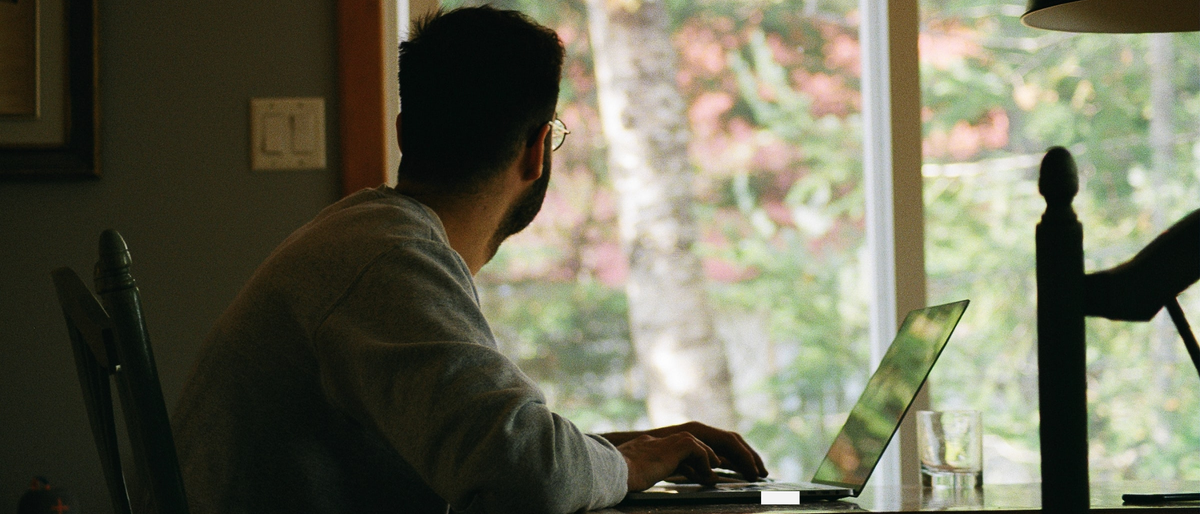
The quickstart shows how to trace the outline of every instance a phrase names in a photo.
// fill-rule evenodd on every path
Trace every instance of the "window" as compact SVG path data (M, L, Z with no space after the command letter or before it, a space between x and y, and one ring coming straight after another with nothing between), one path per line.
M510 239L477 278L486 313L505 353L516 360L544 388L554 409L589 431L640 429L694 418L741 431L763 452L775 477L808 480L860 392L871 370L872 254L867 247L867 200L864 195L863 53L860 42L859 0L669 2L661 26L610 21L606 28L596 24L606 2L491 2L525 12L559 32L568 50L558 114L572 131L566 145L554 154L554 179L541 216L525 232ZM597 69L620 75L620 36L592 39L595 30L641 30L671 50L676 62L639 62L656 70L637 87L640 94L661 95L663 108L641 106L628 112L651 115L652 121L606 120L605 104L639 101L599 75ZM645 149L648 133L683 139L686 143ZM889 343L895 326L875 330ZM632 161L644 166L624 168L609 163Z
M895 274L876 266L882 282L909 280L897 292L871 291L869 259L887 261L889 229L875 249L867 250L865 226L887 228L888 216L864 216L869 204L892 196L886 176L870 193L860 146L890 139L860 127L890 121L864 107L888 93L859 93L875 81L913 76L904 69L887 73L851 62L882 62L862 55L919 37L902 32L872 43L853 30L888 8L905 10L908 2L790 0L783 2L727 1L671 2L671 42L678 51L690 133L698 243L709 306L731 370L737 425L766 453L777 476L806 479L866 377L871 349L891 340L886 298L925 303L923 270ZM1075 207L1083 223L1089 272L1121 263L1200 199L1200 63L1198 35L1078 35L1035 30L1019 25L1024 1L920 0L924 226L912 227L911 212L897 215L895 247L923 239L925 248L898 250L897 264L925 268L930 302L970 297L974 302L931 379L937 408L972 407L985 412L988 483L1021 482L1038 479L1035 296L1033 278L1033 229L1044 206L1036 191L1036 168L1046 147L1065 144L1075 154L1082 176ZM546 388L554 407L590 431L648 427L647 382L632 343L625 283L629 270L616 233L619 203L607 170L584 1L542 2L511 0L499 5L519 9L560 31L569 48L561 105L573 133L567 147L558 153L547 210L529 230L510 241L479 278L487 312L506 351ZM1199 479L1200 427L1193 421L1200 406L1196 377L1168 320L1144 324L1088 320L1092 478ZM790 102L807 102L806 130L822 131L820 140L769 114ZM1180 297L1185 311L1198 323L1200 294L1191 290ZM912 205L916 186L895 181L897 205ZM794 172L830 162L815 178ZM429 0L413 0L413 12L427 11Z
M921 63L924 133L927 276L930 296L964 296L974 303L931 378L935 406L980 408L985 414L985 457L988 483L1037 481L1040 476L1037 428L1036 289L1034 278L1034 228L1046 205L1037 192L1037 169L1046 148L1060 144L1073 152L1080 171L1080 192L1073 202L1084 228L1085 268L1092 272L1124 262L1169 225L1200 205L1200 37L1195 33L1154 35L1069 34L1026 28L1017 22L1025 3L972 0L921 0ZM1200 386L1181 341L1164 312L1152 323L1122 323L1090 318L1087 323L1090 468L1092 479L1200 479ZM1180 298L1183 309L1193 320L1200 318L1200 295L1194 287Z

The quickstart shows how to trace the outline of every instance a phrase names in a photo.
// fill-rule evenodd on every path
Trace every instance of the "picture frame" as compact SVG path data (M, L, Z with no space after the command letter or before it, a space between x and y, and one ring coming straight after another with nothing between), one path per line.
M70 178L96 178L100 177L97 27L97 0L59 0L62 16L46 15L50 9L41 9L36 19L38 37L50 33L63 34L62 52L44 52L40 67L50 69L45 59L59 59L64 73L53 76L44 72L39 78L39 92L62 90L62 96L41 94L47 102L61 101L61 108L41 110L42 117L52 119L34 121L17 119L0 118L0 125L6 125L0 135L0 180L36 180ZM12 135L42 122L62 124L61 136L48 143L20 141ZM58 89L47 88L47 81L59 81Z

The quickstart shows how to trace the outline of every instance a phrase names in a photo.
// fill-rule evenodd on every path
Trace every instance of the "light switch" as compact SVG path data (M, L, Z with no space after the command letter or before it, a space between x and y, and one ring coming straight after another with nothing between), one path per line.
M257 98L251 100L251 169L258 170L320 169L326 167L325 150L325 139L324 98Z
M314 152L317 145L316 136L316 123L315 116L309 112L301 112L292 117L292 151L298 154L308 154Z
M263 116L263 133L262 148L263 152L272 155L277 155L282 154L288 151L289 121L287 116L277 113L271 113Z

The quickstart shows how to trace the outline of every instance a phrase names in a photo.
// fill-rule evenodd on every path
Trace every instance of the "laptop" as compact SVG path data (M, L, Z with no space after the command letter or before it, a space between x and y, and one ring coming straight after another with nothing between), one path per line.
M788 483L775 481L720 483L710 487L697 484L677 484L662 482L647 490L628 494L622 503L633 504L725 503L759 503L767 491L785 491L794 498L793 492L798 492L800 501L831 500L860 494L962 316L969 302L962 301L915 310L908 313L897 334L833 442L810 483Z

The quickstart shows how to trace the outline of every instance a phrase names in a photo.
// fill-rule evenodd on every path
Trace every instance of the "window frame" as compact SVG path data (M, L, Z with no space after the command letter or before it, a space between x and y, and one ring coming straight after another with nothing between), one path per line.
M898 326L907 312L927 306L924 246L923 180L921 173L921 105L918 45L919 25L918 0L859 0L863 21L860 28L863 69L862 89L864 122L864 178L866 203L867 249L871 262L873 290L871 304L870 340L872 369L876 366L891 342ZM879 465L876 485L914 485L919 483L914 416L905 417L898 439L894 439ZM909 413L930 408L927 382L910 408Z

